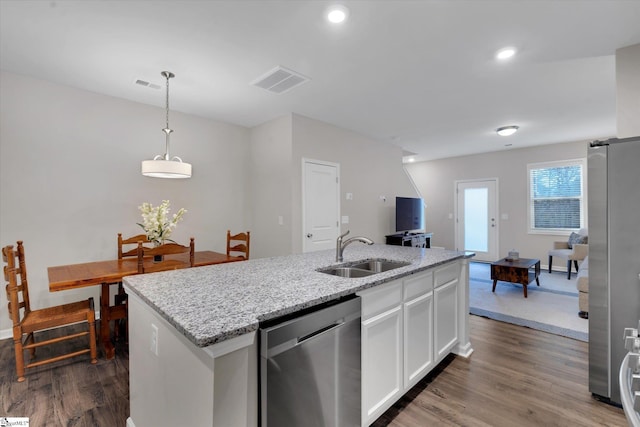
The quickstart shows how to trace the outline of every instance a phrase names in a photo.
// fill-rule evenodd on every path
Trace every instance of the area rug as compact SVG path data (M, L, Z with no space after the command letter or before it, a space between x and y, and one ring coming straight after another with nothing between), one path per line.
M522 285L498 281L495 292L492 291L493 282L490 278L490 264L471 261L470 266L469 282L470 294L470 310L471 314L547 332L583 341L588 341L588 320L580 318L578 314L578 296L575 273L569 281L564 272L542 272L539 278L540 286L534 283L528 285L528 297L524 298Z

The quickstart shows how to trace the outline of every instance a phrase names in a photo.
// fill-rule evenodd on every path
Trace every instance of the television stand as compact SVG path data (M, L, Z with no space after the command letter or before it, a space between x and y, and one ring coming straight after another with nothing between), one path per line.
M399 233L385 236L387 245L393 245L413 247L430 248L431 246L430 242L433 234L434 233L428 232L426 233Z

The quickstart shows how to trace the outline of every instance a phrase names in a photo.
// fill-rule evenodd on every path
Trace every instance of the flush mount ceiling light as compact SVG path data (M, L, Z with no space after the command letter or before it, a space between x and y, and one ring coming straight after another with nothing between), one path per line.
M519 126L511 125L513 126L508 126L500 127L496 129L497 134L501 136L508 136L514 134L519 128Z
M499 60L504 60L508 59L512 57L516 54L516 49L512 47L507 47L497 51L495 57Z
M328 21L332 23L337 24L344 22L348 18L349 12L348 8L343 5L333 5L327 9L326 13L326 17Z
M161 75L166 78L166 126L162 130L165 134L166 138L165 143L165 154L155 156L153 160L143 160L141 166L141 171L144 176L160 178L191 178L192 168L191 164L183 162L178 156L170 157L170 133L174 131L169 128L169 79L176 76L172 73L164 70Z

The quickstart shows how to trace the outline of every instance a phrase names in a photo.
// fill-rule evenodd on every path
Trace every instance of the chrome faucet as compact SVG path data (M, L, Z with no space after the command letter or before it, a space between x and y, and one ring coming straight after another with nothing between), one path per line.
M336 250L336 262L343 262L343 252L345 247L351 243L355 241L359 241L366 244L371 245L375 243L368 238L359 236L350 238L343 242L343 238L351 231L347 230L344 234L340 235L337 239Z

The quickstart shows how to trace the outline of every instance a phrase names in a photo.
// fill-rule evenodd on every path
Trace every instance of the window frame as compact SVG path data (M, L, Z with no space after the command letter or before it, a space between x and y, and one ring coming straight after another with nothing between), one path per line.
M584 227L585 222L586 198L585 190L586 182L587 165L585 158L562 160L554 161L531 163L527 164L527 204L528 234L568 235L572 232L576 232ZM534 208L532 170L559 168L570 166L581 166L580 202L580 224L578 228L538 228L534 227Z

